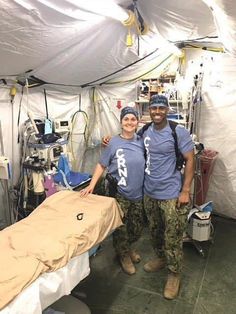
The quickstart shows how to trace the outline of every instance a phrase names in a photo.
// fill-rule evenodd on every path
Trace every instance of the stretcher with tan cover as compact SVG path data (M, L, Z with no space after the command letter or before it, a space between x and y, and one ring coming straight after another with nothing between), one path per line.
M83 253L102 241L112 231L122 224L121 217L122 213L118 204L115 199L108 197L95 195L91 194L86 197L81 198L78 192L70 191L61 191L48 198L39 206L26 218L5 229L0 232L0 310L14 299L20 292L42 274L46 272L53 272L66 265L70 259Z

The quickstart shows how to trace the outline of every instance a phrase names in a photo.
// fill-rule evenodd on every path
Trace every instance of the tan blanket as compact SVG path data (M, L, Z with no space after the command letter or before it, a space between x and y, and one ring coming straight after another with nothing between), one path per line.
M44 272L53 271L62 267L73 257L81 254L100 242L113 230L122 224L121 217L122 213L118 204L114 198L95 195L90 195L85 198L81 198L78 192L70 191L61 191L48 198L39 206L33 211L31 215L0 232L0 310L7 304L27 286L31 284L38 276ZM82 220L77 219L77 214L81 214Z

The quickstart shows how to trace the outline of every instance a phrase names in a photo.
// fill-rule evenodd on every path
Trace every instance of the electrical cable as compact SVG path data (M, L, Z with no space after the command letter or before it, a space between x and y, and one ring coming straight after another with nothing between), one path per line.
M205 39L216 39L220 37L216 36L203 36L205 37L200 37L192 39L188 39L183 41L170 41L171 43L176 44L182 44L190 42L199 41Z
M26 79L26 86L25 84L26 90L26 94L27 98L26 96L27 103L26 101L27 108L27 112L29 112L29 90L28 86L29 88L28 83L28 79Z
M79 110L78 110L72 115L71 122L72 125L70 135L69 133L69 138L72 156L74 160L76 159L75 156L73 148L73 142L72 137L73 139L73 135L83 135L85 143L88 139L87 133L88 127L88 123L89 119L87 113L81 109L81 94L79 94ZM75 127L76 122L76 118L77 118L79 113L81 113L83 117L85 124L83 132L79 133L75 133L73 132Z
M141 78L150 73L161 65L171 57L173 56L173 53L170 54L170 55L163 60L157 65L151 69L144 73L143 73L137 77L133 78L128 80L122 81L111 82L107 81L103 83L99 84L100 86L105 85L111 85L116 84L127 83L131 82L136 81Z
M225 52L224 48L218 47L219 48L211 47L201 46L197 46L192 44L188 44L183 47L184 49L191 48L204 50L218 53L219 52L223 53Z
M85 84L81 85L82 89L84 87L90 86L90 84L92 84L101 80L108 77L118 73L138 63L144 60L148 57L150 56L159 50L159 48L156 49L142 58L133 62L126 66L118 70L113 72L113 73L107 75L95 80ZM99 83L99 85L102 85L102 83Z
M89 121L87 113L85 111L81 110L81 94L79 94L79 110L74 113L71 120L72 122L72 131L74 127L74 121L76 116L80 113L83 115L85 121L85 125L84 130L82 133L76 133L76 135L84 135L84 139L85 141L87 140L86 133L88 125L88 119ZM72 135L72 132L71 133Z
M47 98L46 91L44 88L44 95L45 105L46 115L46 119L48 119L48 109Z
M21 93L21 97L19 105L19 108L17 122L18 133L17 138L17 142L19 145L20 137L20 132L19 127L20 121L21 111L23 96L24 92L24 88L22 87Z
M195 48L198 49L202 47L198 46L197 46L190 44L187 45L183 47L185 48L189 48L187 47L193 48Z

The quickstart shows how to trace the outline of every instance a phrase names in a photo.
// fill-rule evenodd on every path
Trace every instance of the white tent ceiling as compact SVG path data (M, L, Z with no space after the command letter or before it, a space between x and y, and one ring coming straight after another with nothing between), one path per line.
M187 1L179 0L175 1L147 0L130 1L126 0L109 0L85 1L67 0L10 0L2 1L0 15L0 38L1 42L0 51L0 77L20 76L26 77L32 75L46 82L79 86L99 79L121 69L151 52L163 44L163 39L174 42L179 41L183 42L203 38L207 41L211 41L210 37L218 36L217 41L221 42L230 53L235 54L235 26L236 10L233 0L191 0ZM138 37L135 30L131 30L135 39L135 43L132 48L127 48L125 43L127 28L119 21L109 16L121 7L126 9L135 2L142 17L149 28L147 35L139 37L139 56L138 52ZM104 16L95 14L88 10L96 10L96 8L103 9ZM94 3L93 9L84 9L90 2ZM108 1L111 9L104 9Z

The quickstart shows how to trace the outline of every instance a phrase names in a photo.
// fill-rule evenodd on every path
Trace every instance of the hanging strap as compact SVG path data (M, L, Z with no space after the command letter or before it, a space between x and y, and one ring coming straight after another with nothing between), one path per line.
M48 118L48 111L47 98L46 91L44 88L44 95L45 103L46 115L47 120Z
M24 89L22 86L21 97L19 107L17 122L18 133L17 142L18 144L20 141L20 133L19 128L20 120L21 112L22 102L24 90Z
M172 131L172 135L174 139L174 143L175 149L176 159L179 153L178 142L177 135L175 130L177 125L178 125L177 123L171 120L169 120L169 124Z
M177 135L175 130L178 123L175 122L171 120L168 120L169 122L170 127L172 131L172 135L174 139L174 143L176 159L176 169L180 171L182 168L184 164L184 158L182 154L179 149L178 144L178 140ZM136 134L142 137L145 131L149 128L152 123L153 122L150 122L143 126Z
M178 123L175 122L171 120L169 120L169 124L172 131L172 135L174 139L175 152L176 158L176 169L180 171L181 170L183 166L185 161L183 156L179 149L178 144L178 140L177 135L175 130Z

